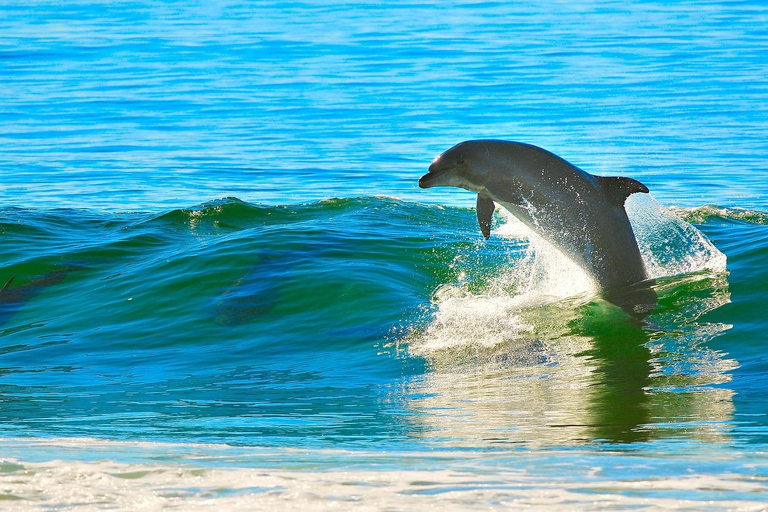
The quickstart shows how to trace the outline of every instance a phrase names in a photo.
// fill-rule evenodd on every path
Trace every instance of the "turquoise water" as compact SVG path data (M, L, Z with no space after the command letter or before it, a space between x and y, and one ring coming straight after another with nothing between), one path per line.
M331 508L352 501L375 509L529 507L759 509L768 497L768 402L764 299L768 283L767 114L768 7L760 2L686 2L669 4L633 3L426 3L270 3L79 2L0 5L0 287L0 376L0 499L25 508L56 506L167 506L177 499L187 507ZM496 214L492 239L483 241L476 224L473 194L451 189L419 190L416 182L436 155L461 140L485 137L519 140L543 146L594 174L632 176L649 186L654 198L630 198L628 208L647 266L657 279L658 307L640 326L601 298L570 263L503 214Z

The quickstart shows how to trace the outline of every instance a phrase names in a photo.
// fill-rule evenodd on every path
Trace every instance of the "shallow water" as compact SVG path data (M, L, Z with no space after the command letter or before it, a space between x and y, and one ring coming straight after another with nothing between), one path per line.
M0 5L0 284L0 380L0 499L16 507L136 507L328 509L353 504L370 508L570 508L762 510L768 490L768 407L764 301L768 250L766 81L768 8L757 2L553 4L462 3L450 8L424 3L207 4L74 2ZM627 207L660 301L641 325L601 298L581 271L509 217L497 213L489 242L478 233L471 193L415 186L434 156L459 140L482 137L516 139L544 146L592 173L630 175L648 185L654 196L631 197Z

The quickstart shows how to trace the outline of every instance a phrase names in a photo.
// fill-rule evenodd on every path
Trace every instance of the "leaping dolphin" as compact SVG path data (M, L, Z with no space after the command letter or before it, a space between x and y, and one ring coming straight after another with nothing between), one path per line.
M490 236L491 218L497 202L530 228L550 242L591 276L610 301L637 313L637 296L628 303L619 297L621 291L647 280L648 276L624 204L628 196L637 192L648 193L648 188L637 180L624 177L604 177L591 175L550 152L530 144L493 140L478 140L459 143L436 158L419 182L419 187L454 186L477 193L477 218L483 235L486 239ZM646 287L639 302L655 304L655 292Z

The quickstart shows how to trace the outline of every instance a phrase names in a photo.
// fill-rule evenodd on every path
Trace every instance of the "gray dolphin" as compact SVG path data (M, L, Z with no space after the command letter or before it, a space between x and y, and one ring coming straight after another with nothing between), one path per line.
M44 289L50 286L60 283L70 271L77 270L77 267L68 267L63 269L52 271L40 276L34 278L25 284L14 287L10 287L15 280L15 276L8 279L0 290L0 327L6 323L28 302Z
M624 207L626 197L637 192L648 193L648 188L637 180L624 177L603 177L591 175L548 151L530 144L493 140L478 140L459 143L436 158L419 182L419 187L453 186L477 192L477 216L481 231L486 239L490 236L491 218L497 202L534 231L552 243L590 275L611 301L626 309L637 311L637 297L630 299L631 305L617 295L616 291L629 289L648 278L638 245ZM646 286L647 293L641 293L640 303L655 303L655 293Z

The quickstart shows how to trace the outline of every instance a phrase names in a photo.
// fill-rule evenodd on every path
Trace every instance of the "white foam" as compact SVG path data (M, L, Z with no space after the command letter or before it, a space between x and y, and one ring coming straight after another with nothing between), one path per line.
M643 510L726 510L741 511L764 510L764 500L768 487L763 479L726 473L657 476L651 473L647 476L622 479L606 477L599 459L592 461L597 465L585 468L561 462L562 471L544 478L539 470L532 471L512 465L494 467L492 472L470 466L436 469L402 468L398 470L337 470L323 471L264 468L214 468L191 464L185 465L124 463L108 460L90 462L52 461L34 463L7 459L0 462L0 497L4 510L28 511L57 509L76 510L181 510L188 511L233 510L308 511L344 510L376 511L383 510L441 510L446 512L472 510L595 510L637 508ZM713 491L717 491L718 501L711 500Z

